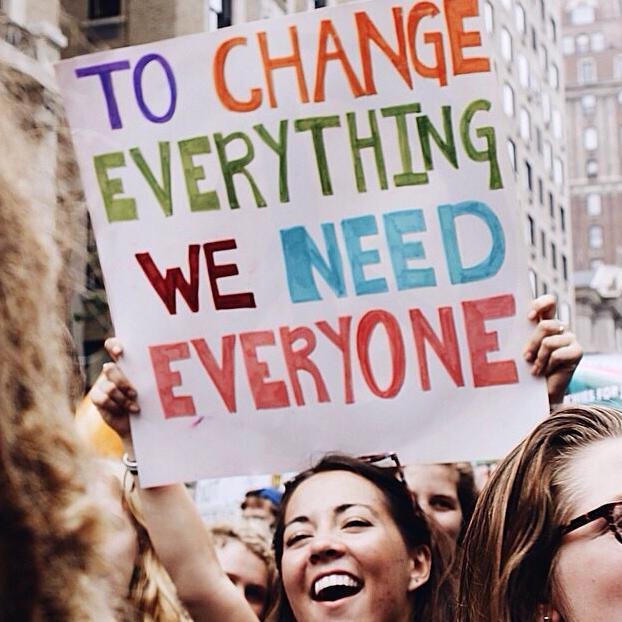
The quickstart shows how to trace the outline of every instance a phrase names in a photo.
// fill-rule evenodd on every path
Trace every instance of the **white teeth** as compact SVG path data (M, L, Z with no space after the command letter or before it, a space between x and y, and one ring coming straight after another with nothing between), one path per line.
M359 581L345 574L332 574L321 577L314 584L314 594L317 596L323 589L335 586L358 587L360 583Z

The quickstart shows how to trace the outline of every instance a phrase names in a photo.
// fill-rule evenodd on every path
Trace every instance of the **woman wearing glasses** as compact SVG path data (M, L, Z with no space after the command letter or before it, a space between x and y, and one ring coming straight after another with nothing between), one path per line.
M543 422L501 463L482 493L463 543L464 555L461 574L459 619L463 622L489 622L494 619L512 622L544 621L559 622L622 621L622 412L603 407L575 406L560 409Z

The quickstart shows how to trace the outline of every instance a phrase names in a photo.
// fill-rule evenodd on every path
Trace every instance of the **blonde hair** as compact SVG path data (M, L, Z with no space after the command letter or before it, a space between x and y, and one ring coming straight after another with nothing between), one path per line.
M74 432L69 399L69 369L63 320L64 299L61 295L61 257L53 236L42 223L41 210L16 192L15 185L25 175L19 159L29 149L27 144L7 144L15 133L13 106L0 98L0 114L5 156L0 176L0 439L0 620L108 620L113 618L101 558L98 554L101 526L97 511L86 493L86 456Z
M123 489L123 504L129 515L137 534L138 548L134 569L128 591L128 604L136 618L142 622L165 622L190 621L191 619L178 599L176 589L170 577L158 558L146 529L134 478L127 473L124 478Z
M530 622L538 618L538 605L550 602L554 565L560 542L560 526L570 519L569 514L567 468L579 451L596 442L622 436L622 413L610 408L595 406L571 406L560 408L544 421L501 462L482 492L464 539L460 586L460 621L465 622L487 622L494 620L509 622Z

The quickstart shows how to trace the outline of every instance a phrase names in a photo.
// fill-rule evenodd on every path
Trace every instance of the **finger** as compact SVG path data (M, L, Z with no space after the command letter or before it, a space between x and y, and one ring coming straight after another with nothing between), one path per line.
M122 417L127 416L128 411L126 407L113 400L109 394L101 388L99 384L94 385L89 393L89 397L98 410L104 420L110 424L112 420Z
M116 337L107 338L104 345L108 355L114 360L112 361L116 361L121 357L123 353L123 346L121 340Z
M121 392L125 397L135 401L137 396L137 392L129 380L116 363L107 363L103 365L102 372L103 377L114 385L114 388Z
M572 334L571 336L573 337L571 341L568 345L558 348L551 352L548 365L547 373L566 368L568 375L572 374L577 367L583 355L583 351L580 345L576 340Z
M543 338L532 366L531 374L536 375L549 374L557 368L561 362L566 361L565 356L569 352L556 352L559 350L563 350L576 343L576 341L573 334L568 332Z
M544 319L539 322L530 337L530 338L523 351L524 359L528 362L534 362L541 344L542 340L548 336L563 334L565 330L565 327L563 323L556 319Z
M556 307L556 301L555 297L549 294L540 296L531 302L531 306L527 316L530 321L535 321L543 319L551 319L555 317Z

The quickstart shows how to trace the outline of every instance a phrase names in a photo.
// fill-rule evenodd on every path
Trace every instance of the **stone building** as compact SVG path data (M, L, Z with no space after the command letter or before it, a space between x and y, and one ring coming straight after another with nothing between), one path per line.
M563 43L567 81L567 116L568 138L571 147L570 178L576 270L587 270L603 263L622 265L622 3L616 0L573 0L565 3Z

